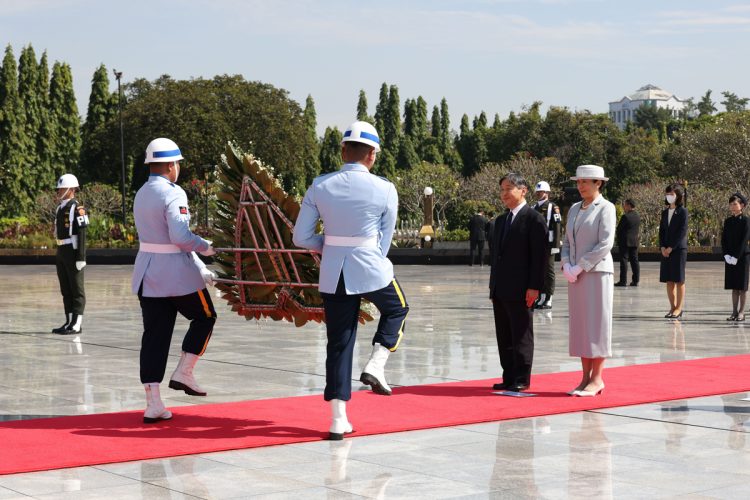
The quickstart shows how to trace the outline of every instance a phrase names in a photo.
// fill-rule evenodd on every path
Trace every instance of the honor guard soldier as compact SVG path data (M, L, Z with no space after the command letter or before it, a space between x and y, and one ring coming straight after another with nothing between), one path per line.
M151 171L148 180L138 191L134 201L134 217L140 243L132 278L132 292L138 295L141 307L144 327L140 355L140 378L145 387L147 403L143 423L153 423L171 418L172 414L165 407L160 397L159 386L164 376L177 312L190 320L190 326L183 340L180 360L170 379L169 387L196 396L205 396L206 392L198 386L192 373L199 357L205 352L217 316L206 286L213 284L214 275L197 256L195 251L207 256L215 254L211 242L191 232L189 227L190 215L186 193L176 184L180 171L181 152L174 142L165 138L156 138L147 145L145 162Z
M57 247L56 260L56 268L66 316L65 324L52 330L53 333L65 335L81 333L83 316L86 300L84 285L84 274L83 270L86 265L86 228L89 223L88 215L85 209L74 197L79 185L77 178L71 174L64 174L57 180L57 197L60 202L55 214L55 235Z
M560 253L560 230L562 219L561 213L559 207L548 198L551 190L549 184L545 181L541 181L536 184L535 188L537 200L535 208L544 218L546 222L548 230L547 246L549 251L548 260L548 265L545 277L544 285L542 289L538 300L535 305L535 309L552 309L551 298L555 290L555 255Z
M351 397L352 364L361 298L367 299L377 307L381 316L373 341L372 354L360 377L360 381L370 386L375 394L388 395L392 392L384 377L384 367L390 353L396 350L402 338L408 307L403 293L394 275L392 264L387 257L396 223L398 198L395 186L389 181L370 173L380 147L377 131L369 123L357 121L346 130L342 142L342 157L345 163L339 171L317 177L307 191L294 229L293 240L295 245L322 253L319 284L326 317L327 344L325 401L330 401L333 419L328 439L339 440L353 431L346 414L346 403ZM325 235L315 234L319 219L323 222Z

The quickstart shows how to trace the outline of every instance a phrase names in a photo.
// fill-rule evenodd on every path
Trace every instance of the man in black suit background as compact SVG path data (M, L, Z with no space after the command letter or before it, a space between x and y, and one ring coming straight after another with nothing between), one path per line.
M619 280L614 286L622 287L627 286L627 270L629 261L632 271L632 280L629 286L638 286L640 275L640 269L638 255L640 224L640 216L635 210L635 202L631 199L626 199L623 203L624 212L616 229L616 239L619 250L620 266L620 275Z
M534 349L532 308L544 283L547 261L547 226L544 217L527 205L525 197L529 189L527 181L520 174L510 173L500 179L501 201L509 211L495 220L491 249L490 298L492 300L500 362L503 370L503 381L492 386L494 390L522 391L529 388Z
M474 266L474 255L475 247L478 251L479 265L483 267L483 259L486 231L487 221L482 210L479 210L470 220L469 224L470 240L470 266Z

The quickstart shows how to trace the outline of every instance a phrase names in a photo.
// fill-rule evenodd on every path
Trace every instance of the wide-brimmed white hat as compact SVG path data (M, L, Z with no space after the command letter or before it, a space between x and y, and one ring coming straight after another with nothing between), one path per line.
M570 178L570 180L587 179L608 181L609 177L605 177L603 167L595 165L582 165L577 167L575 176Z

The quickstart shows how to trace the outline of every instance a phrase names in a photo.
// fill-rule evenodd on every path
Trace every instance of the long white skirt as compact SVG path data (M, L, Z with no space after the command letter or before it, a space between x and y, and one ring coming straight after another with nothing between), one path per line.
M594 358L611 357L612 319L612 314L614 286L613 273L597 272L582 272L575 283L568 284L569 313L569 354L575 357Z

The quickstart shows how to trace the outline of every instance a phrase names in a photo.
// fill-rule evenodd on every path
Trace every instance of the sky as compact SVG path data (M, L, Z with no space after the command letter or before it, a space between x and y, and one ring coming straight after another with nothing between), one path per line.
M451 128L458 129L463 113L472 117L485 110L491 123L495 112L503 118L536 101L573 110L608 111L608 104L650 83L683 97L699 99L710 88L716 102L722 101L721 92L727 90L744 97L750 96L750 65L746 64L750 41L750 2L737 0L461 0L380 0L368 3L340 0L135 0L0 0L0 43L12 45L17 59L23 46L32 44L38 56L46 49L49 60L70 63L80 112L85 115L92 74L101 63L123 72L123 83L142 76L150 80L166 73L178 79L234 73L284 89L303 106L308 93L315 101L320 135L327 125L343 129L355 119L359 90L365 90L372 115L382 82L398 86L401 101L423 95L430 109L446 97L451 115Z

